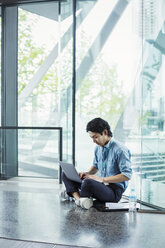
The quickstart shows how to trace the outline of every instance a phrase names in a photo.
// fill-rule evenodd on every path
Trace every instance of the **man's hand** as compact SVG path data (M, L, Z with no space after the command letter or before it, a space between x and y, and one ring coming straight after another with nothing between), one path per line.
M85 177L88 173L86 172L80 172L78 173L81 179L84 179Z
M87 176L91 176L95 174L98 170L93 166L92 166L88 172L80 172L78 173L81 179L85 179Z
M89 178L102 183L103 182L103 178L101 178L95 175L91 175L87 173L84 177L84 179L88 179Z

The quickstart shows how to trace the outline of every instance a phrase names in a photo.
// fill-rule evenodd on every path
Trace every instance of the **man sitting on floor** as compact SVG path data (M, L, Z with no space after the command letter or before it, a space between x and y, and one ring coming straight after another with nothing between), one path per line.
M97 200L102 203L107 202L118 202L121 198L123 193L126 189L128 185L128 180L130 180L132 174L131 163L131 155L129 150L124 145L117 141L112 137L112 133L108 122L100 118L95 118L87 124L86 130L93 141L97 145L94 152L94 159L92 167L90 168L88 172L80 172L79 174L81 179L84 179L82 183L74 182L67 178L63 172L63 181L65 185L67 194L75 199L75 203L85 209L88 209L93 206L93 198ZM95 174L99 171L99 175Z

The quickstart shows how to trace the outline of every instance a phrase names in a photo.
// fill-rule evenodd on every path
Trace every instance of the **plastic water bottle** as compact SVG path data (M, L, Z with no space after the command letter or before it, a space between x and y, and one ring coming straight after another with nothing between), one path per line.
M130 189L129 200L129 212L136 212L136 205L137 201L135 189L133 188Z

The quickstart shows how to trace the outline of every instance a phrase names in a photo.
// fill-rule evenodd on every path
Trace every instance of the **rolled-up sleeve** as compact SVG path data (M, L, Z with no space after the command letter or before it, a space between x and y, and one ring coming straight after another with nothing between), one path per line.
M119 169L121 173L122 174L128 178L131 179L132 174L131 161L131 156L129 150L127 151L119 150L121 151L118 151L117 157Z

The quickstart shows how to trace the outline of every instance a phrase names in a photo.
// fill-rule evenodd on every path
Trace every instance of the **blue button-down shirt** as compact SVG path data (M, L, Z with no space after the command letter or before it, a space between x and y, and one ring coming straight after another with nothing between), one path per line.
M113 138L111 138L111 140L103 147L97 145L95 149L94 158L93 164L95 168L99 170L100 176L101 177L106 177L113 176L118 174L122 174L129 178L130 179L132 175L131 162L131 156L130 152L127 147L124 146L124 145L117 141ZM128 185L128 181L125 181L120 183L114 183L117 185L123 188L124 192ZM103 170L103 166L105 160L105 170Z

